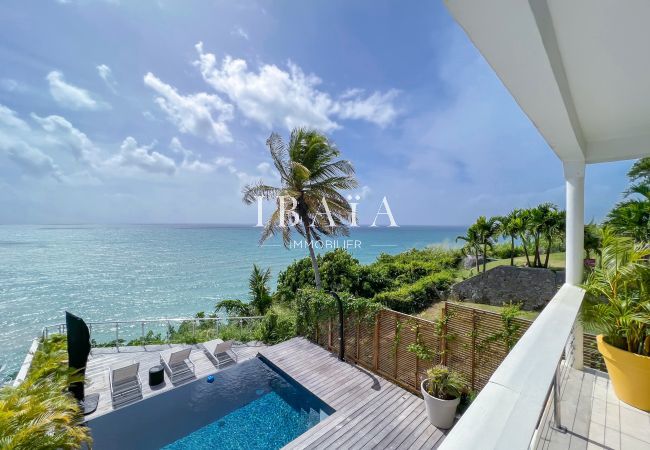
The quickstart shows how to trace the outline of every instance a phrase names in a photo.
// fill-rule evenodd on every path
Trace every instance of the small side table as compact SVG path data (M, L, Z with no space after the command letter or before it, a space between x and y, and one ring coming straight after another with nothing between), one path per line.
M164 382L164 369L162 365L157 365L149 368L149 386L156 386Z

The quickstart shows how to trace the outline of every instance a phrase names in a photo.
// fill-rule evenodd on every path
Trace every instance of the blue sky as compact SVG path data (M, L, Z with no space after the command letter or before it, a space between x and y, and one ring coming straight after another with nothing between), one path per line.
M241 204L242 185L260 179L276 183L264 142L273 130L286 136L292 126L308 125L325 131L357 168L360 224L371 222L383 196L387 197L398 224L468 224L479 215L494 215L546 201L564 205L562 165L440 2L332 1L289 2L221 1L35 1L13 0L0 3L0 223L256 223L256 208ZM590 166L587 171L586 219L602 219L626 187L625 174L632 162Z

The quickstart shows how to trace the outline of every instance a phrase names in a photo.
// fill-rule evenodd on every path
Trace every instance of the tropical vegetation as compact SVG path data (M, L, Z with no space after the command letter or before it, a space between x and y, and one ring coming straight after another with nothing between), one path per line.
M543 203L535 207L526 209L515 209L506 215L488 218L482 215L468 229L465 235L457 237L457 241L464 241L462 250L465 255L471 255L474 260L477 273L481 272L479 263L482 259L482 272L486 271L488 257L496 257L500 259L505 257L510 259L510 265L515 265L514 258L523 254L526 259L526 265L530 267L548 268L552 250L561 250L563 245L565 222L565 212L551 203ZM499 237L509 241L507 245L498 243Z
M348 228L346 222L350 220L351 214L350 204L340 192L357 187L353 165L347 160L338 159L340 152L334 143L323 134L314 130L302 128L294 128L287 144L278 134L273 133L266 142L274 165L280 177L280 187L275 187L259 182L245 187L243 191L243 201L248 204L255 202L260 198L269 201L275 201L276 208L269 218L264 228L260 240L260 244L270 237L280 233L285 246L289 246L292 227L305 238L313 271L316 288L322 287L318 262L314 249L314 242L320 241L323 236L348 235ZM292 206L286 205L287 200L291 200Z
M67 368L66 336L58 335L42 341L39 350L35 353L30 370L25 380L17 386L6 386L0 389L0 449L78 449L84 444L90 445L92 441L88 428L82 425L83 417L78 402L67 390L69 383L80 379Z
M605 223L611 227L617 233L631 238L638 242L650 242L650 158L644 158L637 161L628 172L631 184L624 194L624 200L618 203L608 215Z
M646 356L650 355L650 267L648 263L650 256L650 244L635 242L631 236L617 236L614 228L606 227L602 230L602 246L600 262L589 274L584 286L589 298L583 312L583 320L590 326L602 331L607 343L623 350Z
M443 292L447 290L455 280L461 257L460 251L437 248L428 248L419 250L414 249L395 255L381 254L373 264L363 265L346 251L338 249L316 257L322 270L322 285L324 289L347 293L355 297L368 299L395 310L407 313L419 311L441 297ZM290 306L299 291L313 286L313 269L308 259L296 260L278 275L278 279L276 297L277 301Z

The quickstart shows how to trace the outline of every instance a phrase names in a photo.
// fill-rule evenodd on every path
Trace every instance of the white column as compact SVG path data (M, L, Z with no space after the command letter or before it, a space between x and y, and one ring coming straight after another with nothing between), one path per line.
M585 163L581 161L564 161L564 171L566 186L566 283L573 285L578 285L582 283L584 259L584 189ZM583 332L582 325L577 321L574 331L574 361L573 366L577 369L583 369Z

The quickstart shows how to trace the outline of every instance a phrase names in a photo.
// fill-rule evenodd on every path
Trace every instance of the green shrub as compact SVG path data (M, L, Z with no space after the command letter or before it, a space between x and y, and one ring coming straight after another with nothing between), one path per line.
M448 289L453 283L455 279L454 273L448 270L444 270L422 278L412 284L405 285L395 290L380 293L374 296L373 300L380 303L389 308L398 311L406 313L411 313L416 312L430 305L433 300L440 299L440 292Z
M491 254L494 258L499 259L508 259L512 257L524 256L524 251L521 246L515 245L514 249L511 249L511 243L500 243L493 245L491 250Z
M384 299L389 308L398 305L399 310L416 311L429 303L431 299L439 297L430 285L441 291L447 289L450 285L462 256L459 251L434 247L423 249L414 249L395 255L382 254L371 265L362 265L346 251L340 249L318 256L324 290L334 289L338 292L349 292L353 297ZM295 300L301 289L313 288L313 272L309 258L304 258L293 263L279 275L276 299L286 305ZM402 305L409 298L415 299L416 303L410 306Z
M273 344L284 341L296 336L296 316L295 312L285 310L278 308L271 308L266 314L262 320L260 326L260 337L262 341L268 344Z

